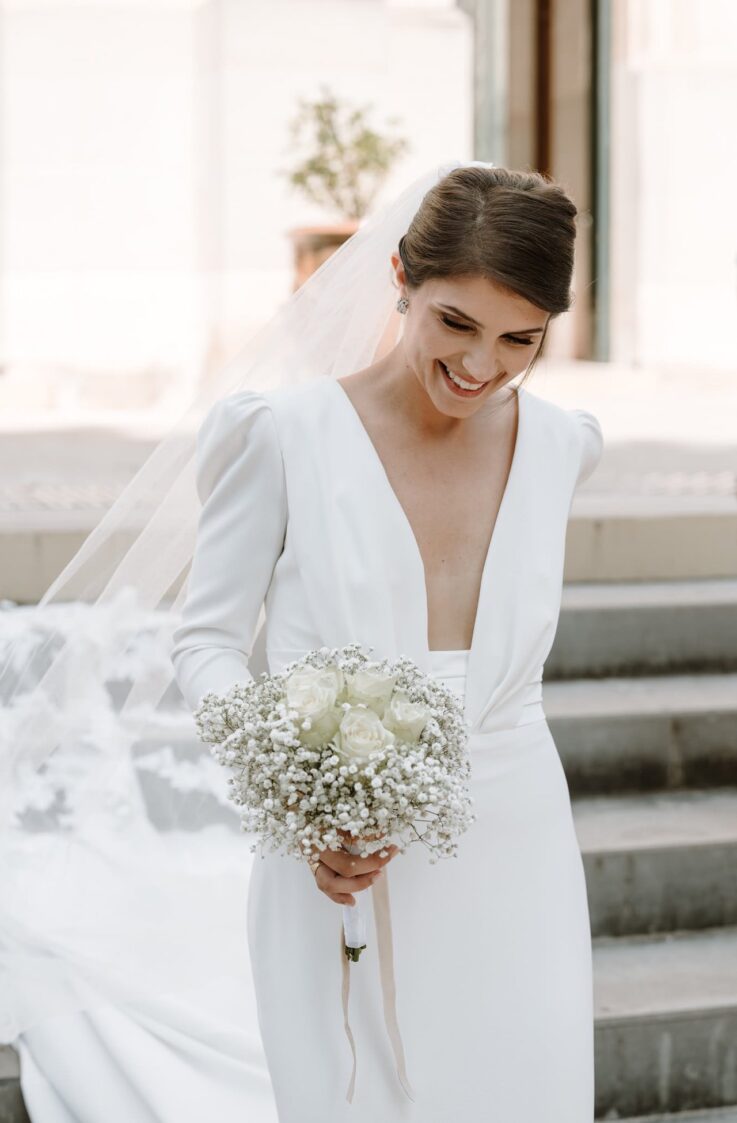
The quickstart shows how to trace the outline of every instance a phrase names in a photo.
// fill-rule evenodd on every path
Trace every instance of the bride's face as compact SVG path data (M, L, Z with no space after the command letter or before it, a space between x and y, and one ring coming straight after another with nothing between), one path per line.
M526 370L539 348L549 314L518 295L484 277L476 276L430 279L413 292L406 290L404 272L398 254L392 256L399 293L409 300L401 342L407 363L438 410L452 416L469 416L510 380ZM449 377L444 367L463 380L468 388L460 387Z

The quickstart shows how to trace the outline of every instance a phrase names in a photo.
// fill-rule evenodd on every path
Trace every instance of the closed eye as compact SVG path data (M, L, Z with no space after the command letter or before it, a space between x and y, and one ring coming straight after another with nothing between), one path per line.
M453 330L466 332L474 330L472 326L460 323L441 314L440 320L446 325ZM515 345L528 346L535 342L531 339L519 336L509 335L506 338Z
M468 331L473 331L474 329L470 325L462 324L443 315L440 316L441 321L453 330Z

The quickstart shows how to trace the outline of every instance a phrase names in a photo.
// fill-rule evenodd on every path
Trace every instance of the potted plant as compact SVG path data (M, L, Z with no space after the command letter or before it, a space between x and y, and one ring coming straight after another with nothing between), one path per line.
M335 222L291 228L288 232L293 243L295 266L294 291L345 241L355 232L372 203L394 162L410 147L406 138L382 136L367 124L368 106L352 108L338 100L325 85L315 101L300 99L300 111L289 125L293 145L303 146L304 154L296 166L280 173L286 176L291 186L318 204L336 212L339 217ZM397 124L399 118L390 118L388 124Z

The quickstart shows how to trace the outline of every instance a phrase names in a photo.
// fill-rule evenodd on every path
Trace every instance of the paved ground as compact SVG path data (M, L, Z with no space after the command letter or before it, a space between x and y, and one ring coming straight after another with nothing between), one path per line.
M593 411L602 423L606 444L601 464L579 493L585 502L601 498L710 501L737 498L737 368L734 373L703 376L617 367L610 364L548 362L539 366L528 383L529 391L568 408L581 407ZM0 512L103 510L113 501L172 423L172 416L111 412L75 416L5 411L0 420Z

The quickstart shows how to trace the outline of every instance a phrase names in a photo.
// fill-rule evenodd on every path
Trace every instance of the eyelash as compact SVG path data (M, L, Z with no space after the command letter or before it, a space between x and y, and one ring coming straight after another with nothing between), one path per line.
M443 315L439 318L445 324L452 329L466 332L473 330L470 326L464 325L450 319ZM516 345L528 346L534 342L530 339L525 339L518 336L508 336L507 338Z

